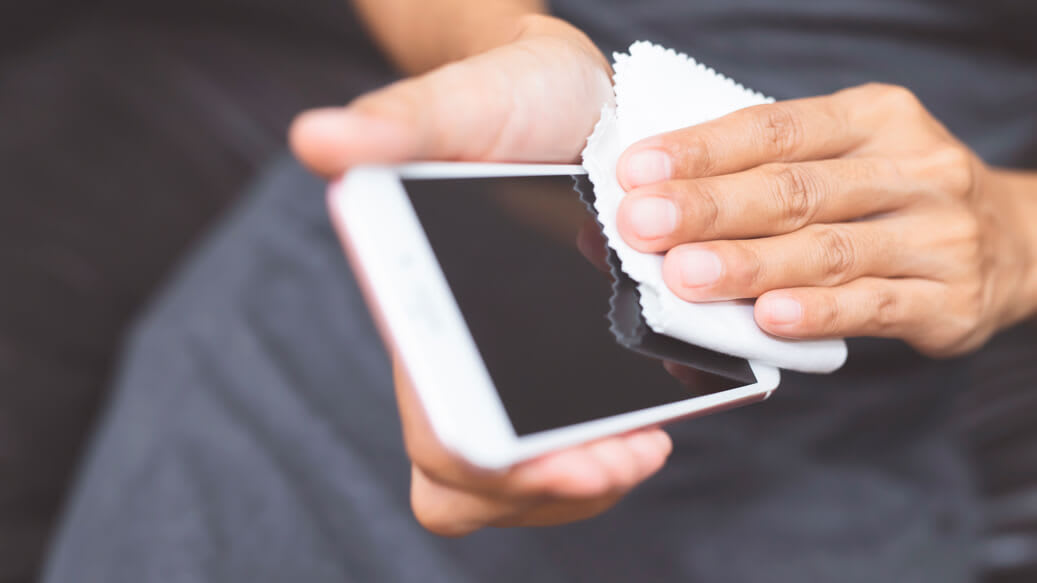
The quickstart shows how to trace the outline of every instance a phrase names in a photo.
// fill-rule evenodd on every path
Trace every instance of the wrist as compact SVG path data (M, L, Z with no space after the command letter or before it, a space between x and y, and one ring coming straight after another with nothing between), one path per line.
M1012 244L1007 251L1012 255L998 259L1016 282L1015 293L1008 298L1003 325L1007 326L1037 315L1037 227L1037 173L995 169L990 172L990 186L1001 194L1000 198L1005 201L1003 214Z

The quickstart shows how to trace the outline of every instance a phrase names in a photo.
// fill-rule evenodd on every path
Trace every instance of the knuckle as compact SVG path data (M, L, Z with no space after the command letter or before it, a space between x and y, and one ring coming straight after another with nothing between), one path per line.
M838 92L839 94L852 95L864 98L869 100L873 100L880 96L885 90L892 85L879 82L868 82L848 88Z
M735 256L738 257L737 268L737 277L733 283L738 287L737 291L745 292L737 295L744 297L756 296L767 291L766 286L766 270L758 254L748 246L739 244L739 250Z
M816 178L808 171L799 165L778 165L770 171L774 185L774 194L778 208L778 213L789 230L794 230L802 227L810 223L814 216L817 195L819 191Z
M872 89L874 92L874 96L880 104L896 111L910 112L922 109L921 103L915 94L910 90L902 86L889 84L873 84Z
M945 298L946 310L938 328L920 338L916 345L920 351L931 357L942 358L960 355L978 346L982 338L980 332L986 299L981 284L966 287L958 286L954 294Z
M969 212L963 211L942 214L943 226L939 233L934 235L931 258L928 275L942 279L951 278L962 281L982 281L990 268L994 258L988 249L985 239L984 227L980 219Z
M840 331L842 326L842 314L836 297L831 294L823 294L817 296L806 309L807 313L811 314L810 321L811 327L818 336L835 336L842 335Z
M914 93L905 87L895 85L879 83L871 83L847 90L847 98L860 105L861 113L854 116L861 120L869 120L871 124L877 122L884 123L891 121L898 123L903 120L912 120L927 115L927 110Z
M966 353L973 344L973 337L974 329L966 318L957 318L944 329L934 338L920 340L920 350L927 355L936 358L946 358Z
M709 185L706 181L697 181L693 186L689 197L690 207L685 214L685 218L692 230L699 231L695 233L688 233L691 237L707 238L716 233L721 214L720 195L713 186Z
M945 331L941 331L940 336L935 338L930 335L914 335L905 339L921 354L929 358L939 359L954 356L957 352L955 343L946 339L947 335Z
M980 219L971 213L962 212L957 220L953 221L953 226L948 231L958 245L962 246L964 253L965 265L972 267L978 267L984 263L985 258L981 241L983 228Z
M678 168L683 166L683 170L676 173L691 178L713 175L717 167L717 162L711 136L701 129L693 128L683 132L678 132L664 142L663 147L677 163Z
M858 258L857 248L853 236L845 227L829 225L817 230L816 237L819 250L823 278L834 283L842 281L855 270Z
M982 315L985 311L987 300L984 286L977 282L966 287L962 293L962 305L960 311L960 316L958 320L961 326L963 333L970 334L979 327L982 319Z
M885 289L876 291L874 300L875 304L874 309L871 315L871 326L877 331L888 331L896 329L902 322L903 318L902 303L897 295L892 290Z
M792 155L802 142L804 132L803 123L794 110L787 106L780 103L762 106L760 111L761 115L758 119L759 128L764 141L770 148L772 155L780 159L788 158Z
M957 144L948 144L937 148L929 157L930 167L936 169L938 178L947 192L957 198L966 198L975 191L977 175L975 159L966 148Z

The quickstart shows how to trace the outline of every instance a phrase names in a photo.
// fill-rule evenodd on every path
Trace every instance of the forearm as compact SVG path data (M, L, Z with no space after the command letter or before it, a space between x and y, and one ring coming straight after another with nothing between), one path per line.
M354 0L356 7L375 39L389 57L406 73L418 73L504 44L520 35L525 25L523 16L547 12L545 0Z

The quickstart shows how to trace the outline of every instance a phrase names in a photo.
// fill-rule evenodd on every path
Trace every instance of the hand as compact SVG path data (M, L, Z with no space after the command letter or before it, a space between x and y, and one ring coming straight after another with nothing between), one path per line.
M560 20L534 15L525 19L516 40L480 55L448 65L421 76L404 80L362 97L346 107L311 111L301 115L293 126L290 137L295 152L311 169L327 177L337 176L353 165L364 163L390 163L411 160L449 160L527 162L570 162L576 160L599 116L602 105L611 97L610 69L607 61L584 34Z
M408 160L452 160L569 162L576 159L611 92L608 62L583 34L563 22L544 17L528 18L515 42L361 97L347 107L308 112L297 118L290 139L299 158L318 173L332 177L359 163L390 163ZM576 447L527 462L501 473L489 473L472 467L445 451L435 438L414 395L403 376L397 372L397 393L406 444L412 463L411 499L415 516L428 530L445 535L462 535L486 526L547 525L579 520L605 511L636 485L657 471L672 448L668 435L659 429L649 429Z
M403 373L396 368L396 389L406 447L412 463L411 505L418 521L430 531L447 536L461 536L487 526L540 526L566 523L592 517L610 508L635 486L662 468L672 448L668 435L660 429L646 429L572 448L517 465L503 472L490 472L469 466L443 449L432 432L421 406Z
M902 338L927 355L949 357L978 347L999 328L1025 317L1035 306L1022 298L1033 280L1031 229L1019 198L1014 198L1004 173L992 170L955 138L904 88L869 84L826 96L751 107L711 122L647 139L628 148L618 164L618 179L628 193L619 210L618 227L626 242L640 251L665 253L664 278L676 295L693 302L756 297L755 318L769 333L790 338L873 336Z

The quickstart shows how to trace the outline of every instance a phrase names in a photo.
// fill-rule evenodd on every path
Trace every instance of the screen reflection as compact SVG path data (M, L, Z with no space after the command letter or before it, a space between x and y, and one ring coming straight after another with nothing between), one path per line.
M403 182L518 436L710 394L756 382L747 362L658 336L646 329L632 343L628 334L616 334L613 294L616 289L637 292L632 283L609 274L610 257L596 221L588 209L590 186L585 177L552 176L466 179L408 180ZM626 297L620 308L621 319L639 316Z

